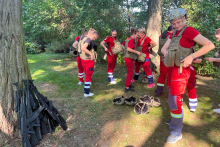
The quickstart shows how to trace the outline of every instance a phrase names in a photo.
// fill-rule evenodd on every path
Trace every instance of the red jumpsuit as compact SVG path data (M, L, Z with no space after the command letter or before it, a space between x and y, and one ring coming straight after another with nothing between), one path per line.
M94 69L94 60L88 59L85 60L81 59L82 65L84 70L85 76L84 91L85 94L90 94L90 86L92 81L92 77ZM91 45L91 41L88 37L88 39L86 39L84 43L88 43L89 44L87 48L87 49L91 51L92 47Z
M166 78L168 71L168 69L164 64L162 60L162 57L160 57L160 73L157 83L157 90L156 88L155 93L158 97L163 91L163 90ZM167 33L167 37L171 35L171 33ZM160 35L159 39L161 37Z
M196 84L195 69L195 67L194 66L190 66L190 77L188 81L187 87L188 93L189 103L190 111L194 112L196 110L197 104L198 102L195 88Z
M170 130L171 135L180 135L182 130L183 124L183 114L182 101L182 97L185 92L190 75L190 67L184 68L183 67L181 75L180 73L180 67L176 66L174 66L170 68L168 72L169 76L168 77L170 81L168 82L167 82L169 87L170 85L170 90L168 98L168 101L170 108L171 115ZM194 44L195 42L192 40L200 33L191 27L187 27L185 31L183 32L182 37L179 42L180 46L187 48L191 48ZM177 31L176 35L178 35L180 32L181 31ZM171 40L171 35L170 38Z
M140 67L142 66L143 70L144 68L145 74L146 74L148 79L148 83L150 84L154 83L153 78L153 76L151 70L149 66L150 65L149 52L148 47L151 41L152 40L148 37L147 37L144 42L142 46L143 47L142 50L143 53L147 55L146 56L145 62L141 62L135 61L135 73L134 80L138 80L139 76ZM142 41L146 36L146 34L144 37L138 40L138 46L140 46Z
M131 81L133 73L134 67L134 60L130 58L125 57L125 59L124 57L125 63L127 67L127 71L126 84L126 88L129 88L130 84L131 86ZM133 38L132 40L130 36L127 40L131 39L128 43L128 47L132 49L135 49L135 43ZM125 45L125 42L124 41L122 45L126 46Z
M84 78L83 71L83 66L82 65L80 56L77 56L76 58L77 62L78 72L78 76L79 82L83 82L83 76ZM80 38L78 35L75 40L76 41L78 41L78 43Z
M115 43L114 45L114 40L116 40L116 38L115 36L113 41L113 37L109 36L108 37L104 39L104 42L108 44L108 51L107 55L108 61L108 70L107 68L108 72L107 70L108 74L108 78L109 82L112 82L116 80L113 78L113 70L114 70L117 59L117 55L113 55L112 51L112 47L114 47Z

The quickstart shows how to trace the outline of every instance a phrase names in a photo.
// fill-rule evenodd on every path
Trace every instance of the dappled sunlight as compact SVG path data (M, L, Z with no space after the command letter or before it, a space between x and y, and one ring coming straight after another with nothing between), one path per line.
M58 71L64 71L69 69L73 69L74 65L75 66L77 65L70 64L69 65L65 67L61 66L56 66L52 68L53 70ZM77 70L76 69L76 71L77 71Z
M41 91L48 92L53 92L53 93L57 91L58 90L58 86L50 83L45 83L41 84L36 84L40 86L38 86Z
M36 60L28 59L28 63L36 63Z
M220 139L219 128L215 128L217 129L213 129L207 134L209 139L212 141L217 143L220 144Z
M155 131L155 130L159 125L161 121L162 113L161 111L159 112L158 117L156 117L150 114L140 115L135 114L133 111L133 106L130 107L132 107L132 111L127 112L130 114L126 117L123 117L121 120L108 122L103 126L98 144L104 146L111 146L113 147L118 146L133 145L136 147L141 147L144 143ZM150 107L151 111L154 111L151 109Z
M124 92L120 89L115 89L111 88L111 89L103 91L97 95L95 95L93 100L91 101L93 102L97 102L108 99L112 100L113 99L117 97L121 97L119 96L124 95ZM113 94L115 95L112 95Z
M46 75L44 74L46 71L43 70L38 70L36 71L32 74L32 77L33 79L38 79L38 78L41 78L44 77ZM43 74L44 74L44 75Z

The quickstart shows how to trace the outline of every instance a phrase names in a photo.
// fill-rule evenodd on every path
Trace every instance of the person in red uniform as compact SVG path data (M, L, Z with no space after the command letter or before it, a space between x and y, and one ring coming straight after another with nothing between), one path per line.
M114 55L112 52L112 46L113 48L115 44L114 41L115 40L117 39L117 29L112 29L111 34L111 35L107 37L100 43L101 45L105 50L106 51L107 51L108 67L107 72L108 76L108 80L110 84L115 84L117 83L114 78L113 75L113 70L114 70L117 59L117 55ZM108 48L104 45L107 44L108 46Z
M139 37L138 42L138 46L141 46L142 43L142 53L146 54L146 57L145 62L141 62L135 61L135 73L134 78L130 81L133 82L134 82L138 80L139 76L140 67L142 66L142 68L143 68L146 75L147 75L149 86L148 84L147 88L151 88L155 86L153 79L153 77L150 67L149 68L150 63L149 54L149 50L157 45L155 41L151 40L150 38L146 36L145 29L146 28L142 28L137 31L139 31L138 35ZM150 47L148 46L151 45Z
M78 72L78 78L79 80L78 85L80 85L85 81L83 80L84 74L83 76L84 72L83 74L83 69L81 61L79 54L76 58L77 62ZM80 39L80 37L86 36L88 33L88 32L86 29L81 36L77 36L75 40L75 41L72 46L77 49L78 43Z
M90 86L92 81L92 77L94 68L94 59L95 59L92 49L93 51L93 48L91 42L91 41L96 39L98 38L98 34L96 30L91 28L88 32L88 34L89 35L85 36L81 38L81 40L79 45L81 46L82 53L80 55L81 60L85 75L84 92L84 97L94 96L93 95L95 94L90 92ZM82 57L83 54L87 56ZM84 37L86 38L85 42L84 39L84 38ZM83 43L81 41L84 41Z
M133 73L134 67L134 60L131 56L127 56L131 53L133 53L135 57L135 55L141 55L141 52L135 50L135 39L137 38L138 30L131 28L131 36L124 41L122 45L122 46L127 53L125 53L125 57L124 60L127 67L127 72L126 83L125 92L132 91L134 91L133 86L131 86L131 81Z
M161 51L164 55L165 57L168 55L169 49L170 44L175 44L176 42L175 40L177 36L178 38L180 33L182 33L179 43L175 45L177 49L181 49L181 47L186 48L192 49L193 45L194 47L195 42L201 45L203 47L202 48L186 57L181 61L183 65L182 72L180 67L175 65L171 67L169 72L170 76L170 87L168 99L171 115L171 121L169 125L170 130L170 134L167 139L168 144L169 143L174 143L181 139L182 138L183 118L182 97L185 92L186 87L190 76L190 66L193 60L198 57L203 55L215 48L214 44L202 35L192 27L188 26L185 25L186 15L186 10L185 10L181 8L176 8L178 9L174 9L169 13L168 18L168 20L171 24L175 30L175 36L173 35L169 38L163 47ZM181 30L183 29L184 31Z
M167 29L168 30L165 30L159 38L159 47L158 54L160 57L160 73L157 83L157 89L155 90L155 94L156 96L160 96L160 95L163 91L164 86L168 70L168 69L164 64L162 60L163 58L163 54L161 53L161 49L164 44L165 44L166 40L168 40L169 36L172 34L173 30L173 28L171 24Z
M209 57L205 59L209 62L220 62L220 58L218 58L216 57L219 57L220 53L220 49L219 47L219 51L215 53L215 56L216 58L210 57ZM220 28L218 28L215 32L215 38L218 39L216 40L220 42ZM216 108L218 109L213 109L213 111L220 114L220 108ZM220 104L218 104L218 107L220 107Z

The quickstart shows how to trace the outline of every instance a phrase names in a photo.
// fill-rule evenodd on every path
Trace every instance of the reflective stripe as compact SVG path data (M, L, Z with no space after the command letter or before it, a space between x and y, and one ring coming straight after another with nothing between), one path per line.
M175 114L171 113L171 116L175 118L182 118L183 116L182 112L181 114Z
M78 75L83 75L83 73L78 73Z
M154 75L151 75L147 76L147 78L152 78L153 76Z
M190 111L196 111L196 109L190 109Z
M78 76L79 78L83 78L85 76Z
M85 84L90 84L91 86L91 82L85 82Z
M108 75L109 78L113 77L113 75Z
M195 69L191 66L189 67L193 70Z
M139 75L139 73L135 73L135 75Z
M89 89L91 87L89 86L84 86L85 89Z
M192 104L194 103L189 103L190 106L197 106L197 103Z
M189 101L192 102L196 101L197 103L197 98L191 99L193 98L189 98Z
M108 74L112 75L114 73L109 73L108 71Z
M164 86L164 84L157 83L158 86Z

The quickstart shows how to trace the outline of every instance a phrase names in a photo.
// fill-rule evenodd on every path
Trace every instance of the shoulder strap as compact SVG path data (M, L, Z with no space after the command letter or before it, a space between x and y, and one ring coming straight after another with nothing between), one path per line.
M114 41L115 41L114 37L110 36L113 40ZM116 39L117 41L117 38Z
M178 36L179 37L181 37L183 33L186 29L188 26L184 26Z
M141 43L141 47L142 46L144 42L147 37L148 36L145 36Z

